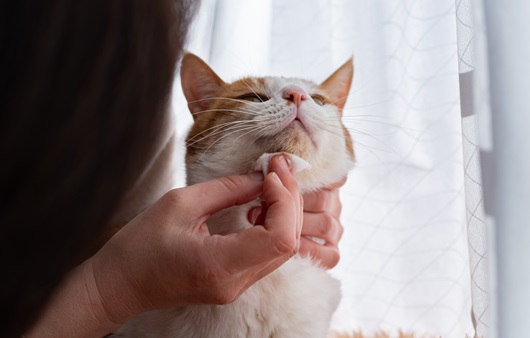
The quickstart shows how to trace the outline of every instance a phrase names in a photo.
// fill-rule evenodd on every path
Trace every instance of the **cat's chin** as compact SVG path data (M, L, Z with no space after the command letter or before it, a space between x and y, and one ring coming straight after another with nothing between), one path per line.
M269 147L267 152L282 152L294 154L306 160L311 157L316 150L317 149L315 144L306 130L298 123L296 121L292 127L288 127L268 140Z
M307 130L305 126L302 121L296 118L288 124L287 128L292 128L297 129L295 128L300 128L306 131L307 133Z

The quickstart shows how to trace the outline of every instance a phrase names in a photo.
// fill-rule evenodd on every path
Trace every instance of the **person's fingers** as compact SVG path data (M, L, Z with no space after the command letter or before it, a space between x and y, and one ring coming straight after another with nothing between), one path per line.
M246 203L258 197L262 191L263 183L263 177L256 173L250 175L228 176L175 190L174 196L177 200L174 202L179 204L183 210L190 210L188 216L195 219L204 216L209 216L221 210L229 207Z
M217 266L222 267L224 276L236 276L242 282L233 291L237 294L276 269L284 263L298 251L300 243L300 236L303 220L303 200L298 190L297 182L290 170L289 164L283 156L277 156L270 161L269 172L260 186L251 183L241 184L242 177L236 176L208 182L208 185L197 185L191 192L195 202L200 199L201 207L196 216L202 215L198 222L203 223L207 216L223 208L247 202L254 198L261 192L262 207L251 210L248 215L249 221L256 225L241 232L222 236L215 235L202 237L205 248L209 248L206 259L215 261ZM230 292L226 299L231 299L235 293ZM223 196L223 201L214 200L219 196ZM206 193L213 196L209 199L204 197ZM241 186L246 187L246 191L241 191ZM239 190L236 194L233 190Z
M319 244L308 238L302 237L300 243L300 254L303 256L309 256L316 260L319 264L321 266L327 269L335 267L339 261L340 257L340 254L337 246L329 245L328 244L324 245Z
M304 214L303 210L304 206L304 200L302 195L299 195L299 206L300 204L299 222L297 226L296 233L296 234L298 241L297 252L300 248L300 239L302 235L303 226L304 220Z
M266 217L262 225L256 225L239 233L222 236L210 236L207 240L217 242L212 245L218 246L215 251L220 259L225 261L220 263L229 266L233 273L254 268L263 264L278 260L282 263L293 255L298 244L294 229L298 226L300 210L292 195L283 185L276 173L270 172L264 180L262 199L267 206Z
M272 233L279 239L276 245L285 245L286 251L295 249L299 235L297 232L300 226L300 213L302 213L300 206L300 200L296 182L289 171L286 177L284 173L284 180L280 180L279 176L276 172L272 172L267 175L264 184L264 190L261 198L267 207L265 220L263 226ZM279 252L284 252L279 247ZM292 190L289 190L289 183Z
M291 171L291 166L290 159L286 156L279 155L281 156L274 156L271 160L269 164L269 171L276 173L285 187L290 193L294 201L295 205L295 210L297 213L303 210L301 206L302 205L300 195L297 182ZM299 238L302 226L301 219L302 216L298 214L296 225L294 232L295 238Z
M326 244L333 246L337 246L339 241L342 236L343 232L343 228L339 221L334 217L326 213L309 213L305 212L304 215L304 225L302 231L302 236L308 236L323 239Z
M291 171L291 160L287 156L279 155L274 157L270 160L269 167L269 172L275 172L278 176L282 182L282 183L293 196L297 196L299 193L297 182L293 175Z
M339 190L337 189L331 190L326 189L315 192L309 193L304 194L304 210L315 213L323 212L327 212L338 218L340 214L342 207L339 196Z
M327 186L325 189L329 190L333 190L341 188L346 182L347 180L347 176L344 176L338 181L332 184Z

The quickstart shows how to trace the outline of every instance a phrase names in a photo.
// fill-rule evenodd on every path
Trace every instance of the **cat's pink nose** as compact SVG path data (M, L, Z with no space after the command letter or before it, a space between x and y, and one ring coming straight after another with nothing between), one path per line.
M282 97L287 100L292 102L297 106L299 106L301 102L307 99L308 95L305 91L305 90L300 87L293 85L292 85L283 89L283 93Z

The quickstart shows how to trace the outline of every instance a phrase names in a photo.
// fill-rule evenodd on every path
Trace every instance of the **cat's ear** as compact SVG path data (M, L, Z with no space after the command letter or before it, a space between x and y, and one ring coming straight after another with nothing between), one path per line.
M217 96L221 89L225 84L223 80L201 59L195 55L190 53L185 53L182 60L180 74L183 91L188 103L188 106L194 118L195 119L199 112L206 110L212 101L211 99Z
M329 77L325 81L320 84L320 88L327 93L330 97L332 103L341 109L343 109L350 89L353 77L354 71L353 62L353 58L351 58L347 61Z

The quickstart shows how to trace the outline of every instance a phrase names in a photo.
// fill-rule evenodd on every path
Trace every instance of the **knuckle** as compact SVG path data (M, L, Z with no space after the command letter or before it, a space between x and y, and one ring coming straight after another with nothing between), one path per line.
M234 191L239 189L240 185L236 177L230 176L226 176L228 177L222 177L218 179L219 184L220 184L229 191Z
M344 232L344 228L340 222L338 224L338 239L339 241L341 237L342 238Z
M315 211L325 211L329 208L330 202L331 201L330 194L326 191L322 191L315 195Z
M290 255L294 255L296 247L296 242L293 237L292 239L284 240L278 239L273 242L273 244L272 248L276 256Z
M340 254L338 250L333 250L328 260L328 267L331 268L335 267L338 263L340 259Z
M336 210L337 216L341 216L340 215L342 211L342 203L337 195L336 200Z
M330 215L326 213L323 213L321 217L320 228L319 230L321 235L328 235L334 230L335 226L335 218Z
M184 197L181 189L172 189L163 196L163 200L167 203L168 203L174 206L181 205L186 200Z
M217 288L213 290L213 293L211 301L211 302L216 305L225 305L233 302L237 297L237 295L233 292L231 288Z

